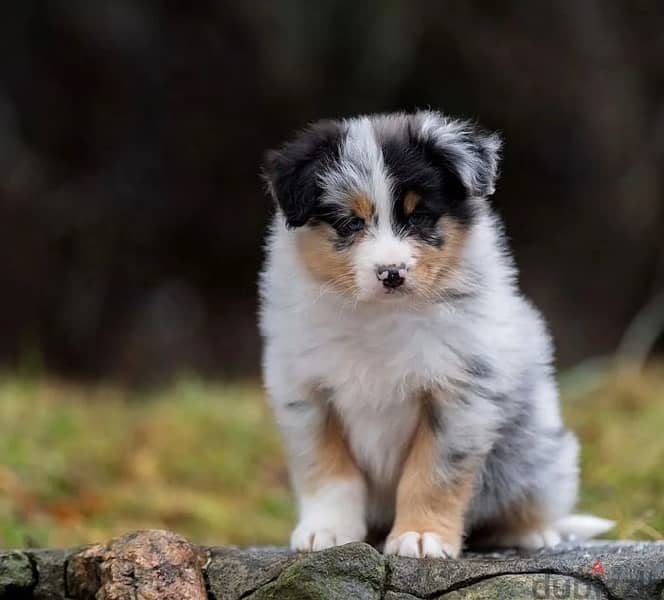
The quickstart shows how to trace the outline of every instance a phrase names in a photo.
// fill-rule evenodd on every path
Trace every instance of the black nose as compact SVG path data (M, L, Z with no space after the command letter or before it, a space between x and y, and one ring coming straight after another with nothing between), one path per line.
M389 288L396 288L400 286L404 283L404 278L401 273L405 272L405 268L399 268L395 265L391 265L387 266L379 266L376 271L378 279L382 281L384 287Z

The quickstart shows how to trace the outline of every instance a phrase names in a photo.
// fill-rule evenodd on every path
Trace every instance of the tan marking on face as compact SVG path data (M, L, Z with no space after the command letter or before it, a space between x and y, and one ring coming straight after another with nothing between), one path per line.
M337 249L334 244L334 233L331 227L325 224L320 224L313 227L305 227L298 231L296 242L300 256L304 264L315 280L322 284L328 284L336 290L352 294L357 292L357 288L349 249Z
M372 218L376 209L365 192L351 195L350 202L351 209L355 216L362 218L365 222L369 222Z
M421 199L421 197L416 193L411 191L405 196L404 201L404 214L409 217L413 212L417 206Z
M458 220L448 217L442 217L438 226L442 230L443 243L441 247L435 247L420 241L416 242L414 253L416 257L416 263L412 270L412 281L423 295L432 293L443 288L456 272L459 264L467 233L467 229Z
M331 480L346 479L353 479L362 476L348 448L342 426L334 411L330 410L317 438L314 460L305 480L305 486L310 490L315 490L323 483Z
M396 517L389 538L397 537L407 532L431 532L437 534L458 553L461 549L464 530L464 516L471 498L475 476L474 472L470 471L460 476L453 483L445 484L436 480L436 458L435 437L424 410L412 440L410 449L402 471L397 490Z

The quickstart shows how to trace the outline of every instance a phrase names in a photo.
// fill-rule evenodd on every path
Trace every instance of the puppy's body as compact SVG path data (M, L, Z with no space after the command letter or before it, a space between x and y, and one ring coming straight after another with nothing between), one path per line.
M457 555L466 536L473 535L491 544L536 546L559 541L556 524L572 510L577 490L577 445L574 436L562 427L552 374L550 340L539 314L519 293L500 225L487 203L496 174L498 139L434 112L352 119L316 125L270 158L267 169L270 188L279 205L268 240L268 257L261 281L264 373L269 396L289 450L292 477L299 504L300 520L291 540L295 549L317 549L366 538L368 530L389 533L386 551L413 556Z

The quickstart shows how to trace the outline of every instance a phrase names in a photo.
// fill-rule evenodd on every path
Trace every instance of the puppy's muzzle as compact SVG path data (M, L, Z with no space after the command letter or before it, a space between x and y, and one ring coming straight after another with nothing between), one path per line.
M383 286L389 289L393 289L399 287L404 283L406 275L406 268L404 263L398 266L393 264L394 265L380 265L376 267L376 274L378 279L382 282Z

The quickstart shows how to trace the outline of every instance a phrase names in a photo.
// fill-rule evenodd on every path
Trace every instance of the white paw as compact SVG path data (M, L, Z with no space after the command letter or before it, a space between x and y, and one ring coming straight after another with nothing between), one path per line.
M555 546L561 543L561 536L554 529L546 529L539 531L534 531L523 534L516 538L514 545L524 549L534 550L542 548Z
M291 535L290 544L292 550L299 551L319 551L332 547L354 542L363 541L366 535L365 528L360 526L350 527L327 527L316 525L312 525L305 523L300 523L295 529Z
M443 541L442 537L435 533L429 532L418 533L410 531L403 534L397 537L388 538L385 547L385 554L393 554L401 556L420 558L428 557L437 558L456 558L459 554L459 549Z

